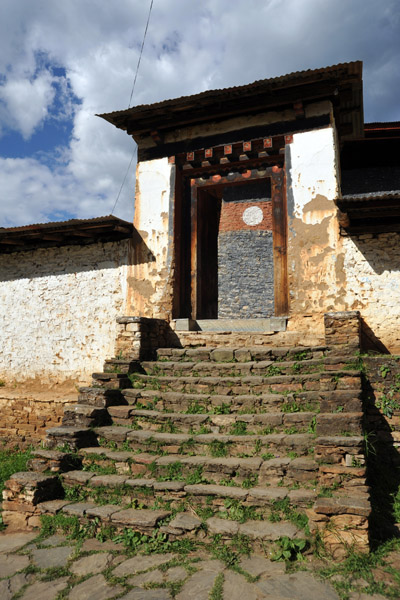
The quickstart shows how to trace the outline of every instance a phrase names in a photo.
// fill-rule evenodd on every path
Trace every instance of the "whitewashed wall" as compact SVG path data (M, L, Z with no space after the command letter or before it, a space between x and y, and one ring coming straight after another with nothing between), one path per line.
M124 314L127 294L129 240L83 246L68 246L0 255L0 379L10 382L35 379L42 384L72 380L82 383L90 382L91 373L102 369L103 360L114 355L114 347L116 335L116 317Z
M175 166L169 163L167 158L138 162L137 169L134 224L144 243L137 246L132 274L129 279L129 284L131 291L130 313L142 316L169 319L171 315L172 299L172 275L173 237L173 206L175 179Z
M338 167L336 157L336 138L333 126L293 135L293 143L286 145L287 159L288 233L288 266L291 326L295 329L304 327L306 318L308 328L323 330L323 312L335 310L343 310L341 292L344 282L338 224L336 216L337 210L334 200L338 197L339 191Z
M346 277L346 292L345 299L348 309L360 310L361 315L373 332L385 345L392 353L400 353L400 235L396 233L383 233L378 235L366 234L343 238L344 257L344 269Z

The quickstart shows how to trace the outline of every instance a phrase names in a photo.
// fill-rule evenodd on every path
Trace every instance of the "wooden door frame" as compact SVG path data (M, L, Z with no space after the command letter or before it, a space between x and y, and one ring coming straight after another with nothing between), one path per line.
M190 273L191 289L190 293L191 307L191 318L195 320L199 317L201 287L202 283L199 274L201 270L199 246L199 224L201 195L202 191L219 190L228 185L239 185L249 181L261 181L270 178L271 182L273 253L274 277L274 316L284 316L288 314L288 285L287 262L287 216L284 168L277 166L264 168L261 175L256 171L249 171L239 172L225 176L215 175L206 179L199 177L190 179L190 201L191 225L190 248L191 255L190 264Z

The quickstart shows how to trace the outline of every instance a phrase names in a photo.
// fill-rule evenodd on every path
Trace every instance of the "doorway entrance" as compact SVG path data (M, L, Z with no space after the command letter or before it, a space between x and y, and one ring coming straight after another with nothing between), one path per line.
M269 167L206 177L188 178L182 202L181 228L179 237L181 264L179 316L195 319L239 319L262 318L287 314L286 225L286 208L284 204L283 169L276 167Z

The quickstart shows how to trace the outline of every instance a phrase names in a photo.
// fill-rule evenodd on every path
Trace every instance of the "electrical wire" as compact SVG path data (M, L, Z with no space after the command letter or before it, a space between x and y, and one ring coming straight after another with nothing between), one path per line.
M128 108L130 108L131 102L136 84L138 74L142 56L146 37L148 29L151 14L154 0L151 0L148 16L143 38L140 52L137 65L134 79L129 101ZM136 144L133 152L127 169L114 204L111 214L111 216L114 212L120 197L123 188L137 150L137 146Z
M118 202L121 193L123 188L130 169L134 158L137 151L137 146L136 144L132 155L127 169L123 180L121 185L111 213L111 215L113 214Z
M133 94L136 84L139 69L143 51L145 41L149 24L151 12L152 11L153 3L154 0L151 0L151 2L149 10L148 17L146 25L142 43L138 61L135 75L131 93L128 105L128 109L130 107Z

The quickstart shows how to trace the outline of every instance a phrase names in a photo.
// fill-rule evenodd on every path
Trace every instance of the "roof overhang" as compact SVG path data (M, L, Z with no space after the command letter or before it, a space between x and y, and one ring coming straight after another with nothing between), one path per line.
M349 195L336 200L336 204L339 210L339 220L342 234L349 235L354 234L373 233L396 232L400 231L400 189L388 192L377 192L361 194Z
M133 237L135 230L133 224L110 215L86 220L76 219L60 222L54 222L7 228L0 228L0 253L8 253L32 250L45 247L58 247L68 245L85 245L94 243L115 241Z
M255 114L269 110L291 108L301 103L330 99L334 107L339 134L343 138L362 137L363 131L362 62L357 61L319 69L302 71L274 78L261 80L248 85L207 91L194 95L164 101L148 105L142 105L119 111L98 115L132 136L139 145L142 140L151 136L160 143L167 132L186 126L191 126L247 114Z

